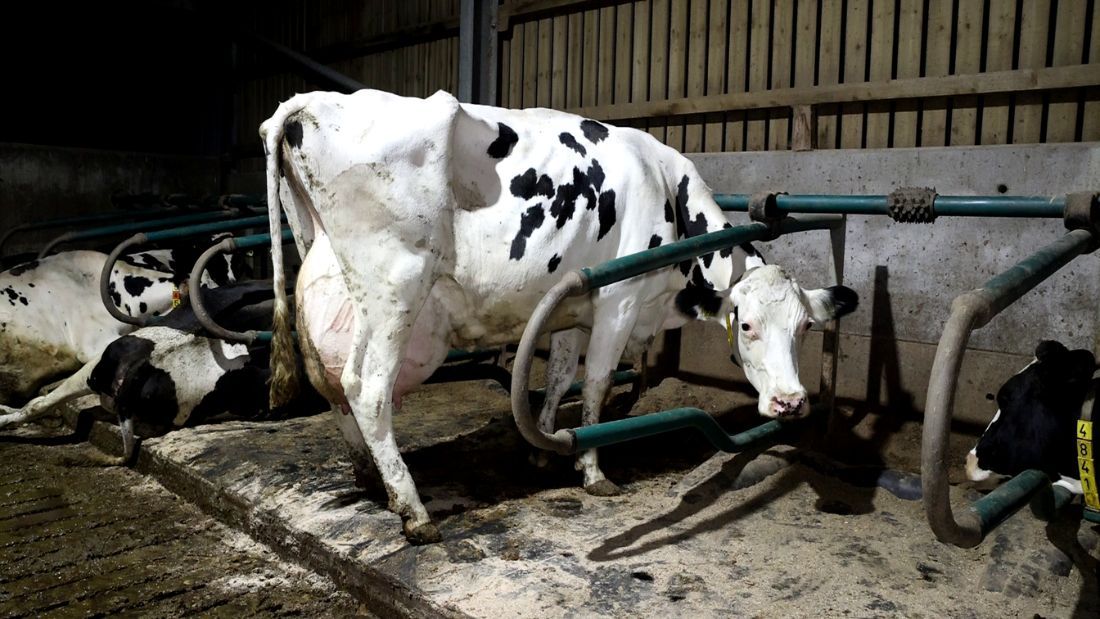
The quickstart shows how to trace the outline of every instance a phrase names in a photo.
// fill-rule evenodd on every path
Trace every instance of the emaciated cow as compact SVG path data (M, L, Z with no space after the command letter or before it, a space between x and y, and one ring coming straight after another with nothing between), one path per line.
M35 398L19 410L0 405L0 428L41 417L70 400L89 395L99 395L101 407L117 415L125 449L121 457L106 459L109 464L128 463L136 448L135 420L159 435L173 428L197 425L224 414L246 419L269 419L318 412L327 408L317 394L309 389L288 405L274 410L268 406L268 345L259 343L249 347L199 335L202 328L188 304L166 316L157 326L143 327L110 343L102 353L46 395ZM263 329L270 325L273 294L269 280L232 284L204 292L205 309L220 323L234 329Z
M993 474L1014 475L1028 469L1040 470L1059 480L1054 482L1077 494L1082 494L1076 454L1076 425L1096 368L1094 354L1085 349L1069 350L1059 342L1047 340L1039 343L1035 351L1035 360L1007 381L997 392L998 410L976 445L966 456L966 473L971 481L984 481Z
M422 100L367 89L351 95L312 93L289 99L260 127L267 154L268 198L273 239L281 232L280 213L284 209L302 255L325 239L351 300L341 318L351 325L345 352L339 387L411 542L439 539L394 441L391 419L400 390L420 382L442 363L449 347L489 347L518 340L533 307L564 272L730 226L691 162L642 131L618 128L549 109L516 110L461 104L444 91ZM695 317L722 321L732 311L738 318L738 345L749 379L761 393L759 411L767 416L798 417L807 412L806 393L797 376L796 345L809 325L852 311L858 296L845 287L806 291L776 266L760 266L749 248L731 248L604 287L584 297L568 299L550 319L549 330L558 334L577 327L590 333L583 394L583 423L596 423L618 359L639 354L661 329L673 327ZM283 402L295 384L287 302L283 296L282 251L277 242L272 249L276 296L272 402ZM593 452L582 455L586 488L608 485ZM300 337L318 331L299 320Z
M68 251L22 264L0 273L0 350L0 405L23 402L45 383L75 371L100 353L108 343L136 327L117 320L107 312L100 300L99 280L107 255L94 251ZM209 243L208 237L205 242L169 250L144 251L122 257L113 268L109 288L116 307L129 316L156 316L171 310L173 292L185 281L198 255ZM224 261L213 261L204 278L204 285L212 287L234 281L244 264L240 259L230 256Z

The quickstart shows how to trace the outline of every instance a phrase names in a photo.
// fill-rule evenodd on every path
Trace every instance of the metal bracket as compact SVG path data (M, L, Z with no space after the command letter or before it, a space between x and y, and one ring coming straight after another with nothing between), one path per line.
M1080 229L1092 232L1093 238L1085 253L1090 253L1100 247L1100 193L1094 192L1079 192L1066 195L1065 204L1063 213L1064 225L1067 230L1075 230Z
M747 211L752 221L766 224L769 228L769 235L761 241L770 241L776 239L780 234L779 225L785 214L779 212L776 200L777 195L786 195L786 192L778 192L762 191L750 195Z
M934 188L903 187L898 188L887 196L887 203L888 213L895 222L904 223L933 223L936 217L934 205L937 194Z

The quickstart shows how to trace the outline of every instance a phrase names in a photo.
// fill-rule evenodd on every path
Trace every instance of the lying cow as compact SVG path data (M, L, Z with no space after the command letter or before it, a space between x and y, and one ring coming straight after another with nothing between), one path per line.
M350 305L343 317L351 331L343 365L339 386L411 542L439 539L394 441L390 418L402 389L418 383L442 363L449 347L487 347L517 341L535 304L564 272L730 226L691 162L644 132L613 127L569 114L543 109L520 111L461 104L443 91L423 100L366 90L350 95L311 93L287 100L260 128L267 154L268 198L273 239L281 233L280 212L284 209L302 255L324 238L348 287ZM759 266L747 248L731 248L627 280L562 303L548 324L553 333L579 328L590 332L582 406L584 424L596 423L616 365L624 354L636 355L661 331L697 317L721 321L732 311L738 318L738 344L748 378L761 394L759 411L766 416L798 417L807 413L806 393L797 376L796 345L811 322L831 319L854 309L857 295L845 287L806 291L776 266ZM272 402L284 402L296 383L279 244L272 247L276 296ZM583 455L585 487L607 485L593 452ZM302 338L317 329L299 324Z
M1054 483L1081 495L1076 449L1076 425L1097 365L1093 353L1083 349L1071 351L1057 341L1041 341L1035 351L1035 360L1007 381L997 393L998 410L976 445L966 456L966 473L971 481L984 481L994 474L1013 476L1027 469L1040 470L1059 480Z
M45 383L75 371L100 353L111 341L135 328L112 317L100 301L99 280L106 258L104 254L92 251L69 251L22 264L0 273L0 404L20 403L30 397ZM113 268L109 288L116 307L129 316L156 316L171 310L173 293L185 281L200 251L212 242L208 238L201 242L172 249L141 252L122 257ZM228 257L225 261L216 260L204 276L204 285L217 286L233 281L243 266L242 258Z
M287 406L272 410L268 405L268 347L263 343L248 347L198 335L202 328L188 305L166 316L157 326L141 328L110 343L102 353L46 395L34 399L19 410L0 406L0 428L41 417L64 403L83 396L99 395L101 406L117 415L125 449L121 457L107 460L111 464L128 463L135 449L134 421L149 426L156 435L176 427L193 426L225 414L244 419L263 419L318 412L328 407L311 389ZM270 325L273 293L269 281L234 284L204 292L205 307L218 322L234 329L263 329Z

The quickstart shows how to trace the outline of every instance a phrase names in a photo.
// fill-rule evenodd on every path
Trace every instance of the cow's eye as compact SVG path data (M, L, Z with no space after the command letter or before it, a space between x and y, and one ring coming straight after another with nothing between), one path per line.
M747 323L741 323L741 330L745 332L747 332L751 330L751 329L750 325L746 322Z

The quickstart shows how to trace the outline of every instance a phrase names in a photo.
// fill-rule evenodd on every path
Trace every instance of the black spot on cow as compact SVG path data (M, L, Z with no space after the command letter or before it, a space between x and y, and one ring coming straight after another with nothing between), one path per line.
M527 200L532 198L536 195L542 195L548 198L554 197L553 181L545 174L540 177L533 167L524 173L513 178L510 185L511 193L515 196Z
M662 239L659 235L653 234L649 242L648 248L651 249L658 247L662 244Z
M558 186L556 196L550 207L550 215L556 219L557 228L562 228L566 222L572 218L576 208L577 198L584 197L587 202L586 208L590 209L596 207L596 195L591 186L588 175L574 167L572 183L564 183Z
M858 306L858 293L851 289L845 286L833 286L826 289L831 293L831 300L835 309L835 316L840 317L853 312Z
M27 286L31 288L35 288L36 286L33 282L29 282L28 281Z
M88 381L88 386L98 393L114 398L116 412L120 419L139 419L144 422L165 429L170 428L178 411L175 383L167 372L151 365L148 361L155 346L153 341L133 335L128 335L115 340L104 351L99 362L93 369Z
M548 267L548 272L551 273L555 272L561 261L561 255L556 254L549 260Z
M284 128L284 133L287 143L293 148L301 148L303 137L303 129L299 120L292 120L287 122Z
M587 175L589 181L597 192L602 191L602 185L605 179L605 175L598 161L598 160L593 159L592 163L588 170ZM588 206L589 209L593 208L593 204Z
M17 301L22 303L24 306L28 305L28 299L10 286L0 291L0 294L7 294L10 305L15 306Z
M518 141L518 136L514 130L503 123L498 123L498 136L490 145L487 150L487 154L491 157L497 159L501 159L509 155L513 147Z
M155 256L151 254L141 254L142 261L147 268L162 272L170 272L170 269L168 265L164 263Z
M691 284L698 287L712 289L713 289L715 285L706 278L698 264L696 264L692 270Z
M267 382L270 373L266 369L251 364L238 368L229 370L218 379L213 390L206 394L190 413L185 424L189 426L196 425L216 415L227 413L251 419L267 416Z
M599 142L608 137L609 132L607 127L596 121L586 119L581 122L581 129L585 137L594 144Z
M147 312L148 308L147 304L145 302L141 302L139 305L139 312L140 314L144 314Z
M679 183L676 199L677 216L676 221L677 231L680 238L691 238L706 233L708 224L706 217L702 212L698 213L694 219L690 217L688 206L688 191L689 179L686 174Z
M544 208L540 205L531 206L521 217L520 228L512 242L509 259L518 260L524 256L526 247L526 241L532 234L534 230L538 228L543 224L545 217Z
M206 272L213 282L219 286L223 286L230 281L229 264L225 256L218 256L208 262L207 261Z
M671 202L666 199L664 207L664 213L665 221L672 224L675 220L674 213Z
M682 314L690 318L697 318L700 311L707 316L714 316L721 310L721 298L713 289L693 284L689 284L675 296L675 306Z
M597 241L603 238L610 230L614 225L616 221L615 194L614 190L609 190L600 194L598 201L599 231Z
M564 132L559 135L559 139L562 144L578 153L580 156L586 156L587 152L583 146L579 144L573 135L567 132Z
M32 260L25 263L20 264L10 269L9 273L14 276L20 276L25 273L33 270L39 266L39 260Z
M123 287L128 294L134 297L140 296L149 286L153 285L152 280L143 276L136 276L128 275L123 278Z
M112 301L116 307L121 307L121 296L117 289L115 282L111 281L108 286L109 296L111 297Z
M19 301L25 306L29 305L27 297L23 296L19 296Z

